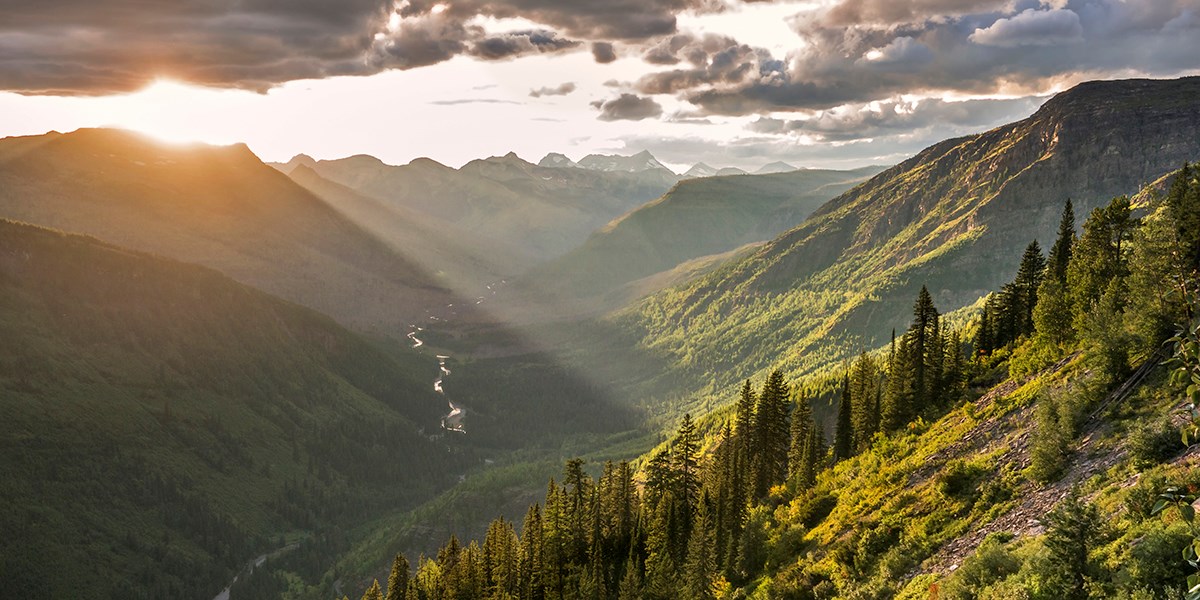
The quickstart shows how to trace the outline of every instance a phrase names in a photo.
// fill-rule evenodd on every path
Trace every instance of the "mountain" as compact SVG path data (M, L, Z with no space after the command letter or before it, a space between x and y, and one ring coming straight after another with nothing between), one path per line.
M538 166L544 167L567 168L580 168L580 165L579 165L564 155L559 153L549 153L539 161Z
M603 171L638 172L658 170L669 172L671 171L646 150L630 156L591 154L578 161L578 166L587 169Z
M372 157L356 156L344 159L316 161L310 168L321 177L403 211L426 215L469 235L487 238L506 247L516 255L501 275L518 272L539 261L560 254L579 244L586 236L615 217L662 194L680 178L667 170L655 169L636 172L594 170L586 168L549 167L533 165L512 154L473 161L456 170L428 159L417 159L404 166L389 166Z
M748 173L744 170L739 168L733 167L724 167L717 171L716 175L720 176L743 175Z
M395 333L424 316L426 307L453 302L453 296L428 272L400 255L318 197L260 161L243 145L223 147L170 145L120 130L84 129L72 133L0 139L0 217L91 235L109 242L215 268L240 281L326 313L357 328Z
M664 291L615 317L612 323L676 366L655 379L657 385L680 380L693 390L721 390L734 380L775 367L794 374L808 373L860 350L884 344L892 328L904 326L916 290L925 284L945 313L973 304L1013 274L1022 249L1035 238L1048 247L1067 197L1075 201L1077 223L1115 195L1135 193L1141 185L1200 157L1200 77L1173 80L1135 80L1085 83L1053 97L1029 118L982 133L941 142L830 201L800 225L778 237L751 256L682 287Z
M581 246L535 270L531 276L540 288L561 290L581 298L599 297L632 281L671 269L686 261L730 251L746 244L768 240L798 223L827 201L881 171L881 166L849 171L809 170L783 174L691 179L679 182L664 196L617 219L594 234Z
M797 168L787 163L779 161L776 161L765 165L756 170L754 174L761 174L784 173L797 170Z
M345 529L383 511L413 505L452 483L473 459L420 431L435 431L445 403L429 389L431 359L408 353L386 353L323 315L242 285L215 271L29 225L0 220L0 357L0 478L0 503L0 596L30 598L211 598L228 583L248 559L291 542L322 536L327 552L335 552Z
M702 162L696 164L683 174L684 177L709 177L717 174L718 170Z

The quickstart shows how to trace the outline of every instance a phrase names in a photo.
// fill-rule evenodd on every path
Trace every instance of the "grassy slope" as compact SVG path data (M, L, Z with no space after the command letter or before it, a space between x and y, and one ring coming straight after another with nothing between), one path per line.
M1141 185L1200 155L1200 106L1192 100L1200 90L1200 79L1088 83L1056 97L1028 119L978 135L942 142L826 204L805 222L742 261L724 267L699 280L656 295L612 319L611 324L640 341L640 350L664 358L672 367L649 380L648 391L718 395L740 377L778 367L794 375L808 373L863 349L881 346L892 327L904 327L916 289L926 283L943 313L968 305L1012 276L1021 249L1035 237L1049 244L1066 194L1073 194L1079 223L1092 208L1118 194L1135 192Z
M444 406L428 389L426 360L390 356L321 315L244 286L210 270L109 246L94 240L0 220L0 392L1 504L7 507L0 520L0 597L202 597L216 593L250 554L278 534L355 521L395 506L411 505L451 482L467 460L418 434L419 427L434 428Z

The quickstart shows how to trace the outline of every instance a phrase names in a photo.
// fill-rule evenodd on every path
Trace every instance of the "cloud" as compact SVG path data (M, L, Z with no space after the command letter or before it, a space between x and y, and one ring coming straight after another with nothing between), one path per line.
M591 49L594 59L597 63L606 64L615 61L617 57L612 43L606 42L592 42Z
M871 64L893 68L928 63L934 59L934 54L928 47L908 36L902 36L893 40L883 47L871 50L866 53L858 60L856 64Z
M572 82L566 82L555 87L544 87L530 91L529 96L536 98L547 96L561 96L570 94L576 90L576 84Z
M600 110L599 119L604 121L627 120L632 120L636 121L660 116L663 111L661 106L651 98L643 98L634 94L624 93L614 100L593 102L593 106Z
M1029 45L1040 46L1057 45L1082 41L1083 30L1079 15L1068 9L1039 10L1028 9L1010 18L1001 18L986 28L978 28L969 37L970 41L985 46L1012 47Z
M511 32L487 37L474 43L470 53L474 56L490 60L497 60L535 53L553 53L571 49L581 45L579 41L560 38L553 31L538 30L532 31Z
M475 99L467 98L465 99L437 100L428 103L432 105L449 106L453 106L469 104L504 104L517 105L521 103L511 100L488 98L481 98Z
M589 43L598 62L615 60L612 41L640 43L676 33L676 14L686 10L707 10L708 0L611 0L604 2L562 2L558 0L407 0L399 4L392 0L241 0L237 2L190 0L147 0L98 3L91 0L56 0L41 2L22 2L6 7L0 25L0 89L32 94L105 94L135 90L163 76L202 85L262 91L286 81L344 75L366 75L389 69L408 69L432 65L463 54L486 60L500 60L531 53L571 51ZM481 23L514 17L543 26L538 30L509 33L489 32Z
M1024 95L1038 93L1090 79L1139 76L1170 77L1199 71L1200 38L1193 22L1199 0L1055 0L1008 0L1001 2L966 0L843 0L798 14L790 23L807 44L794 50L781 62L762 52L744 55L745 75L738 83L677 69L646 75L638 82L641 93L673 93L710 114L737 115L785 111L812 111L891 98L900 95ZM1055 44L1054 51L1045 51L1046 44Z
M1021 119L1033 112L1044 98L1025 97L1014 99L950 101L933 98L914 100L895 99L884 101L849 105L818 112L804 119L782 119L761 117L746 126L751 131L764 134L786 134L807 137L815 141L842 142L861 140L875 140L892 136L914 136L932 140L975 132L997 125Z

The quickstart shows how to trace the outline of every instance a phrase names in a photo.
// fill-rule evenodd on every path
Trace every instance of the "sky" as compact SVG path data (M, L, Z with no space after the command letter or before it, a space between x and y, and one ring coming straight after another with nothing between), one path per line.
M424 156L455 167L476 158L513 153L533 162L553 151L578 159L587 154L648 151L680 172L696 162L753 169L776 160L803 167L842 167L895 163L942 139L981 131L1030 115L1046 98L1083 80L1200 75L1200 0L814 0L810 1L668 0L10 0L0 5L0 137L110 125L137 130L169 141L244 142L264 160L286 160L301 151L319 159L368 153L396 165Z

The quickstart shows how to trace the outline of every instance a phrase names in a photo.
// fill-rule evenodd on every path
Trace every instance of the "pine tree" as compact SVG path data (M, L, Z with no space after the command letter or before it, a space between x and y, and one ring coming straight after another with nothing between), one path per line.
M362 597L362 600L384 600L384 599L378 580L374 580L372 585L368 588Z
M842 383L836 422L834 448L834 462L850 458L853 454L853 444L854 434L852 424L852 400L850 394L849 377L845 376Z
M790 443L788 455L789 467L789 479L793 478L799 472L803 469L804 459L804 447L808 440L808 432L814 425L811 407L806 399L797 398L796 407L792 412L790 426Z
M787 471L787 451L789 444L789 431L787 405L789 394L788 387L780 371L773 371L765 382L754 412L753 429L755 433L755 443L752 454L751 467L755 497L764 497L771 486L784 482Z
M1065 204L1059 226L1055 243L1051 249L1047 260L1048 275L1065 285L1067 278L1067 270L1072 254L1073 246L1075 242L1075 219L1072 201L1068 198Z
M689 413L685 413L672 445L673 470L678 488L676 492L678 498L683 501L690 511L697 501L701 485L698 462L699 442L697 438L695 425Z
M912 405L913 387L912 362L912 351L909 345L909 336L905 335L900 338L893 355L886 382L887 387L883 400L881 415L881 429L888 432L899 430L910 421L914 414Z
M687 559L684 570L685 598L689 600L713 600L712 585L716 572L715 540L713 523L709 507L710 499L705 495L700 501L692 532L687 545Z
M403 553L399 553L395 556L388 581L386 600L406 600L409 583L409 564Z
M523 521L520 538L518 570L521 587L520 597L524 600L542 600L544 596L543 588L542 559L542 522L539 505L535 503L528 510Z
M1085 600L1089 598L1087 581L1094 574L1095 568L1089 557L1091 549L1098 545L1103 524L1095 506L1082 502L1077 488L1073 488L1067 496L1055 509L1048 513L1043 521L1046 531L1044 544L1049 553L1049 563L1053 570L1048 582L1049 591L1056 598L1067 600Z
M855 454L869 448L872 438L879 427L880 416L877 400L879 389L879 377L877 363L864 351L856 360L851 368L849 389L851 401L853 439L852 444Z
M908 334L910 355L912 362L913 390L912 407L914 416L921 414L930 398L931 384L928 362L931 346L940 342L937 338L937 325L938 313L926 286L921 287L913 311L914 319Z
M1027 335L1034 331L1033 313L1037 300L1037 296L1047 265L1046 260L1042 255L1038 242L1034 239L1024 251L1014 283L1018 295L1017 304L1020 309L1019 320L1017 324L1017 335Z

